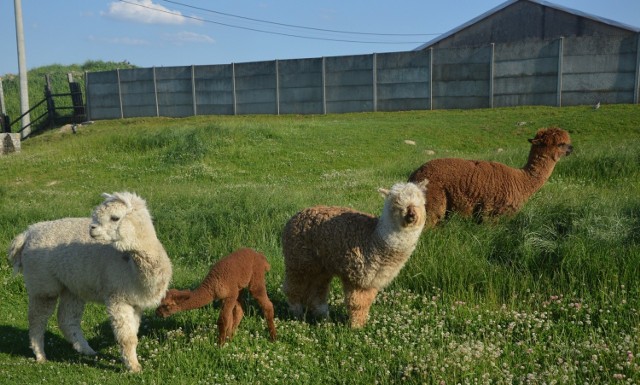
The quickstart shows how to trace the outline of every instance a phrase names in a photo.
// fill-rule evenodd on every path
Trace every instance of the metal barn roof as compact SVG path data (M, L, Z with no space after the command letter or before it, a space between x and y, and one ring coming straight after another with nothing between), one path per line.
M618 28L628 30L633 32L640 33L640 28L605 18L586 13L581 11L557 5L547 1L539 0L509 0L455 28L449 31L414 49L416 51L422 50L431 46L441 41L490 16L495 14L512 5L519 2L524 1L537 4L578 16L586 18Z

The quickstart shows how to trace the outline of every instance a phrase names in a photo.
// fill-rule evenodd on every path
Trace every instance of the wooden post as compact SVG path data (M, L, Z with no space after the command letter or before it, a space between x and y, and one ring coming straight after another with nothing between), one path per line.
M52 93L50 77L48 74L44 76L46 81L44 92L45 97L47 106L48 120L49 126L52 127L55 123L55 104Z
M68 81L70 94L72 102L73 110L73 122L78 123L85 119L85 109L83 101L82 90L79 83L73 81L73 75L70 73L68 73Z

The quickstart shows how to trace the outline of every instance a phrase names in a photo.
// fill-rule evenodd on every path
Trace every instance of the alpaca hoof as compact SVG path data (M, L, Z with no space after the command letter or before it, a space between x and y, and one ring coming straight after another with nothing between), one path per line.
M85 355L92 356L96 356L97 354L97 352L90 348L89 350L81 351L79 352Z
M349 323L351 328L354 329L359 329L363 328L366 324L366 319L364 319L352 318Z
M302 319L304 316L304 309L302 305L297 303L295 304L290 304L289 308L289 312L297 319Z
M137 364L138 365L132 366L129 369L129 371L132 373L139 373L143 370L142 369L141 365Z
M87 344L83 345L74 342L73 346L74 350L82 354L90 356L94 356L98 353L94 350L88 345Z

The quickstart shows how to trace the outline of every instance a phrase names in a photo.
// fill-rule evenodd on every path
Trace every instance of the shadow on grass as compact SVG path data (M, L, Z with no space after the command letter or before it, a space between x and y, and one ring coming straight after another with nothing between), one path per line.
M162 342L166 337L166 332L180 328L185 334L189 334L197 329L200 324L192 319L188 319L172 316L165 318L159 317L152 313L145 318L144 323L146 327L141 329L138 335L139 337L146 336L153 338L157 338ZM305 314L303 321L313 325L318 325L327 322L338 325L344 325L348 324L348 316L342 306L330 309L330 318L326 320L324 319L318 319L309 314ZM246 292L243 291L242 298L244 317L259 318L264 325L266 334L266 322L261 308L252 296ZM297 321L299 319L290 313L288 304L282 296L277 294L269 297L274 307L275 319L282 321ZM211 312L213 319L217 321L220 311L221 305L221 301L217 300L198 309L188 310L191 311L198 311ZM211 329L211 333L218 334L217 324L210 324ZM277 327L277 331L279 336L282 329ZM105 328L111 327L106 323ZM241 321L239 328L243 327Z
M72 347L70 343L60 336L47 331L45 334L45 352L47 356L47 360L51 362L64 363L85 364L90 367L106 370L122 371L123 367L121 363L120 357L100 353L96 356L89 356L78 353ZM34 365L36 364L34 355L30 347L29 341L28 330L22 329L7 325L0 325L0 335L4 336L2 345L0 343L0 352L17 357L21 357L34 360ZM88 343L96 350L99 341L104 341L102 336L91 339ZM114 365L107 363L113 360L118 362Z

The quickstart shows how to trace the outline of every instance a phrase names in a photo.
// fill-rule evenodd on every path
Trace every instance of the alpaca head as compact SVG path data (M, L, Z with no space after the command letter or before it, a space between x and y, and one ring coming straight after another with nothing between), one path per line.
M170 316L181 310L180 305L182 302L189 298L191 294L189 290L181 290L171 289L167 291L165 296L156 310L156 315L160 317L165 318Z
M531 152L537 155L544 155L549 156L552 160L557 161L562 157L570 154L573 149L569 135L566 131L555 127L539 130L534 138L528 140L532 145Z
M105 201L94 209L92 216L92 222L90 226L90 233L91 237L97 240L112 243L120 250L132 250L143 231L154 231L152 225L150 230L148 225L152 222L150 216L146 208L146 202L134 193L123 192L111 194L105 193L101 195L105 198Z
M429 182L425 180L417 184L411 183L399 183L394 185L390 190L384 189L379 189L379 191L385 198L385 202L383 210L383 216L391 220L393 224L399 228L417 228L421 229L424 225L426 216L425 209L425 200L426 186Z

